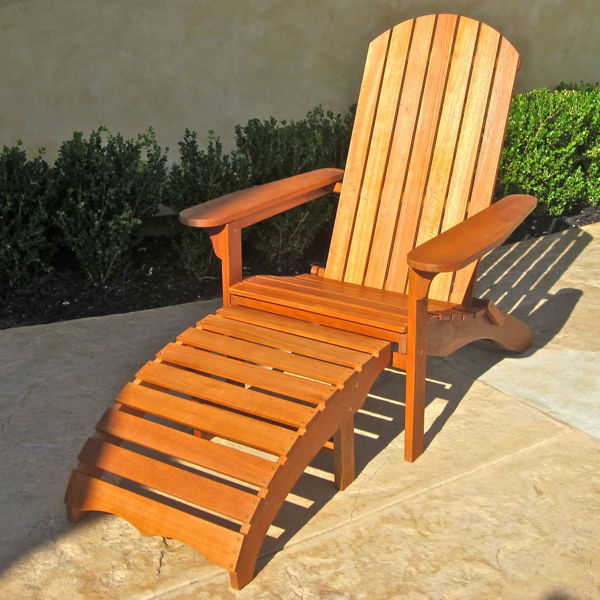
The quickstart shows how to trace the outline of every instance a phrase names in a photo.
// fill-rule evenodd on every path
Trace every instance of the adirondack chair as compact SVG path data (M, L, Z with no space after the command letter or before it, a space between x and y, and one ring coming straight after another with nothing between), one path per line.
M447 355L475 339L492 339L508 350L523 351L531 344L531 330L512 316L503 314L491 303L472 298L479 257L503 242L534 207L536 199L522 195L509 196L490 206L519 59L515 48L493 28L458 15L430 15L407 21L383 33L370 44L345 172L334 169L322 169L232 194L182 211L179 219L186 225L206 228L222 264L223 303L245 306L356 332L397 343L392 365L407 370L405 459L413 462L423 451L423 426L426 355ZM242 282L241 228L318 197L332 189L341 192L327 264L299 277L253 277Z
M423 451L426 355L446 355L475 339L491 339L508 350L523 351L531 344L530 328L489 302L472 297L477 264L481 256L504 241L536 204L535 198L518 194L490 204L519 57L512 45L491 27L457 15L430 15L407 21L378 36L369 47L346 168L317 170L225 196L183 211L179 219L186 225L206 228L223 266L223 308L184 332L141 369L108 409L80 454L65 494L69 517L76 522L93 509L121 515L145 533L173 537L192 545L212 562L230 571L232 587L241 588L252 579L260 546L283 501L313 457L323 448L333 449L336 486L343 490L354 478L353 419L376 377L390 364L406 371L405 458L413 462ZM333 191L341 193L327 264L297 277L242 277L241 229Z

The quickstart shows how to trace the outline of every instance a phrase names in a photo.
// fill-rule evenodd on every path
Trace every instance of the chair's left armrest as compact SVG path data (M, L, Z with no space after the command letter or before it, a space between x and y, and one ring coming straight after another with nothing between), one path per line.
M181 211L179 217L183 224L194 227L214 228L233 223L240 227L245 227L326 194L334 189L335 184L342 180L343 171L339 169L324 168L228 194Z
M528 195L510 195L496 202L485 209L412 250L407 255L408 266L417 271L431 273L453 272L462 268L501 244L536 206L538 200Z

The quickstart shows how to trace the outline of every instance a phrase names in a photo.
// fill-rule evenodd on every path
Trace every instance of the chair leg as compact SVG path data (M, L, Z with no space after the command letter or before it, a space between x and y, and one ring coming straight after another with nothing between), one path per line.
M67 505L67 517L72 523L76 523L80 521L86 517L89 511L83 511L68 504Z
M419 356L413 361L408 363L406 369L405 419L405 460L412 462L418 458L424 451L424 416L426 379L425 375L426 369L426 356L424 354Z
M354 414L350 414L342 424L340 428L334 435L334 464L335 484L338 490L344 490L355 478L355 463L354 440Z
M423 453L424 447L424 419L425 397L425 383L427 348L427 296L432 279L435 274L418 272L410 268L409 273L408 323L406 365L405 447L405 459L411 463Z

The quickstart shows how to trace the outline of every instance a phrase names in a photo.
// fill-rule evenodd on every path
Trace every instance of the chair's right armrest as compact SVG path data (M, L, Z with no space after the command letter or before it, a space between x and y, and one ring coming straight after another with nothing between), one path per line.
M501 244L536 206L537 200L530 195L516 194L505 197L460 223L410 251L407 256L408 265L414 270L432 274L456 271L479 258L483 255Z
M324 195L333 190L335 184L343 179L343 169L324 168L229 194L186 209L180 212L179 219L183 224L194 227L213 228L233 223L242 228Z

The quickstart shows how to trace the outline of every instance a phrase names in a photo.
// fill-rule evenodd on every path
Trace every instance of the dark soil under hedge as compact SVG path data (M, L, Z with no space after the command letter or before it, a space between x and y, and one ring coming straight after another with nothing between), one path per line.
M27 288L16 291L0 305L0 329L53 322L85 317L122 313L184 303L218 296L220 292L220 281L218 277L197 278L185 271L180 265L175 251L165 237L149 237L135 255L131 267L122 278L103 285L92 283L81 274L67 257L59 257L52 273L47 273ZM556 232L569 228L600 221L600 207L588 207L578 214L570 217L543 218L529 219L507 240L511 242ZM326 242L314 247L301 263L295 265L298 271L308 269L312 263L324 264L326 253ZM245 274L260 272L271 273L279 271L274 265L254 264L250 264L245 270ZM292 266L289 272L297 272Z

